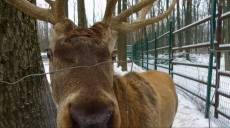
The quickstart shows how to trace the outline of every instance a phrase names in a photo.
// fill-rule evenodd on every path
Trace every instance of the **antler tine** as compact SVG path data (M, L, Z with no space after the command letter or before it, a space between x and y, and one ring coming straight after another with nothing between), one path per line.
M65 14L64 9L65 0L58 0L54 1L48 0L44 0L52 7L51 9L47 9L39 7L25 0L5 0L5 1L21 11L27 14L36 19L38 19L43 21L47 21L48 18L48 22L50 22L52 24L56 24L60 19L64 19L66 18Z
M118 0L109 0L108 4L107 4L104 16L102 22L106 23L110 23L112 18L112 15L115 9L116 5L116 4Z
M131 26L129 23L125 22L123 22L119 24L115 24L115 23L110 26L111 28L120 32L124 32L125 33L129 32L134 31L145 26L159 21L164 19L165 18L171 13L174 8L174 7L177 2L176 0L173 0L173 3L172 3L167 11L160 15L152 18L151 19L147 19L134 22Z
M46 21L47 17L48 17L49 22L53 24L57 21L57 20L54 16L48 13L51 10L43 8L42 8L30 3L30 2L23 0L5 0L6 2L23 12L24 12L32 17L33 17L40 20L45 21Z
M131 14L132 16L132 13L135 13L139 11L144 7L149 6L147 5L152 5L152 3L153 3L157 0L144 0L136 4L132 7L119 14L119 15L113 18L112 20L115 21L120 22L125 20L123 19L127 19Z
M65 11L64 11L64 5L65 5L65 2L66 0L56 0L56 6L58 7L56 8L57 17L58 19L63 19L66 18ZM67 1L68 1L68 0Z
M153 4L149 5L142 9L141 13L138 17L136 21L139 21L145 19L146 16L150 9L151 9L152 5Z

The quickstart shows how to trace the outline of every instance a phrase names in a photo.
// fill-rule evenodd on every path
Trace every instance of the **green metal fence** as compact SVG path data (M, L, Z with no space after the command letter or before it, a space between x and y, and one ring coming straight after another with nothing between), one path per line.
M228 82L230 82L230 72L225 69L221 66L222 60L226 61L226 51L229 55L230 49L230 44L222 44L221 40L222 36L222 23L225 19L230 17L230 11L222 15L221 8L222 7L218 7L218 14L216 14L216 1L214 0L213 3L213 10L212 15L207 17L202 20L196 22L186 26L180 29L173 31L173 24L171 20L168 30L170 30L164 34L160 35L156 32L152 32L146 37L136 42L133 46L133 59L141 61L135 61L135 64L140 66L146 70L158 70L169 73L172 76L177 87L177 89L181 90L187 94L190 98L204 114L206 118L210 117L212 119L221 127L230 127L230 87ZM210 42L202 42L194 44L185 45L180 47L178 43L178 35L186 32L187 31L192 31L192 28L196 27L205 23L211 20L210 31ZM189 55L189 60L185 58ZM215 28L217 29L215 34Z

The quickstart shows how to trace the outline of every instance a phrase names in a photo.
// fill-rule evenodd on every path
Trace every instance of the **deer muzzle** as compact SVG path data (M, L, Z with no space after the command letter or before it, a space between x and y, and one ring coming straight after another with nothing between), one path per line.
M76 110L77 109L73 108L74 107L70 108L70 113L72 121L72 128L112 128L112 118L113 110L111 109L106 109L102 111L91 111L91 112L83 110Z

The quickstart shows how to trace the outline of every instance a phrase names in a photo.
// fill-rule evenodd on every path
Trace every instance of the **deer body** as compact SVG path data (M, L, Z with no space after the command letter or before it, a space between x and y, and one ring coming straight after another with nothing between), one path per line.
M143 19L150 8L150 5L157 0L143 0L132 7L132 11L128 9L117 16L112 16L117 0L109 0L102 22L95 23L91 28L85 29L78 27L70 20L65 18L64 7L65 0L59 0L53 1L45 0L51 7L51 9L46 9L35 6L24 0L5 0L5 1L35 18L46 21L47 20L52 23L49 53L49 65L50 71L59 71L51 75L51 85L54 99L58 105L57 120L57 124L58 128L132 128L171 127L176 113L178 102L174 84L172 79L168 74L157 71L150 71L142 73L138 73L132 72L122 77L114 75L113 71L112 54L117 38L118 32L131 32L145 26L161 20L169 15L177 1L173 0L172 4L166 12L156 17L149 19ZM139 17L132 25L122 21L131 15L131 12L135 13L143 9ZM128 88L126 93L127 77L131 75ZM126 102L128 106L128 118L126 112ZM127 103L126 100L126 95L127 93Z
M142 73L137 73L133 72L125 75L124 77L114 76L114 90L118 101L121 118L121 128L127 127L127 123L130 128L143 128L164 127L166 128L172 126L173 121L177 110L177 106L178 102L174 84L171 78L168 74L162 72L156 71L150 71ZM126 115L126 108L125 91L127 84L127 77L131 76L127 90L128 106L128 121Z
M120 128L127 127L127 123L129 128L152 127L169 127L172 125L175 115L177 107L177 97L174 84L171 77L168 74L157 71L150 71L142 73L137 73L133 72L122 77L113 74L113 63L103 63L103 64L90 68L81 68L73 69L54 74L51 75L51 84L56 102L59 106L58 111L58 125L60 128L64 127L69 128L99 127L106 128ZM75 27L65 35L55 41L54 46L51 47L53 57L50 62L50 70L56 70L78 66L92 66L107 61L111 62L111 52L107 43L101 39L106 34L98 30L109 29L107 25L103 23L98 23L88 29L83 29ZM127 80L129 75L131 75L128 88L127 89L128 109L129 107L128 121L126 117L126 90ZM101 114L103 119L95 120L96 117L100 117ZM60 26L53 26L57 30ZM107 118L102 115L109 115ZM52 35L58 35L57 33Z

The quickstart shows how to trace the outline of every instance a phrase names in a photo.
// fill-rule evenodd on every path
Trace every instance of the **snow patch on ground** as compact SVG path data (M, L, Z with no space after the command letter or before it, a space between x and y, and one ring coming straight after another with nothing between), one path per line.
M178 97L178 108L177 112L173 125L173 127L209 127L209 123L208 119L205 119L203 114L199 111L198 111L196 107L193 103L188 100L183 96L181 94L177 93ZM218 126L211 121L211 125L212 127L216 127Z

